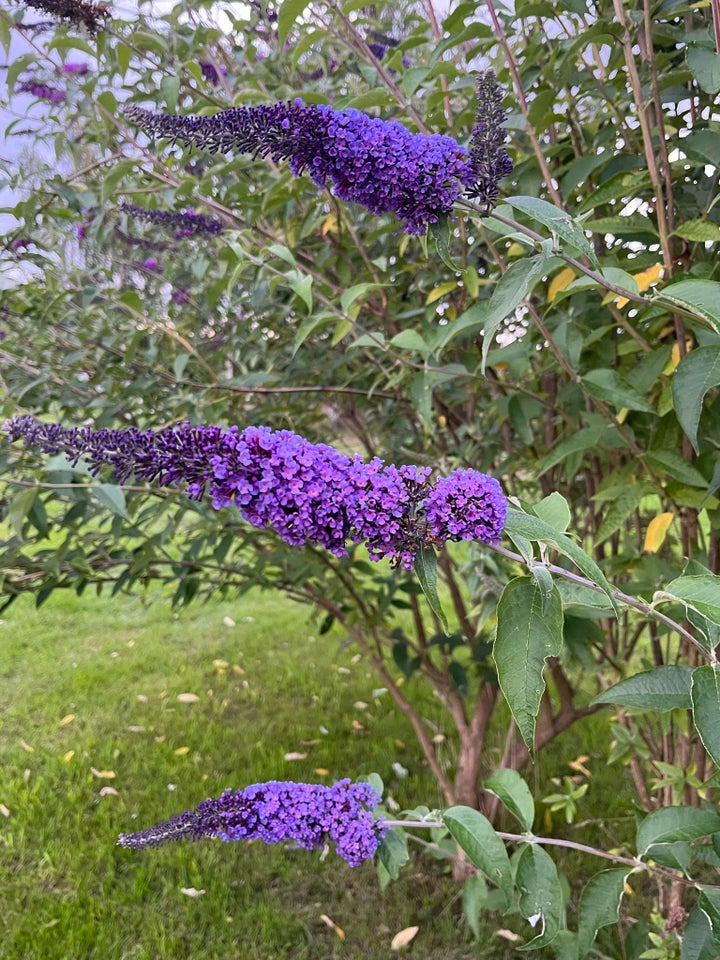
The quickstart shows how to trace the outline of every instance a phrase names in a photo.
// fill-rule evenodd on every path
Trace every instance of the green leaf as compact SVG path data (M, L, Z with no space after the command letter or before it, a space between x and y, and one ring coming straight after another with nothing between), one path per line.
M489 300L483 333L482 356L482 370L484 374L487 357L494 334L501 322L514 312L547 268L547 257L542 254L533 257L524 258L511 264L502 276Z
M584 575L596 584L610 599L613 608L617 613L618 605L608 581L595 561L566 536L560 534L544 521L538 518L514 508L509 508L505 528L511 535L519 535L531 540L547 543L574 562Z
M303 320L299 326L293 343L292 356L294 357L297 352L302 345L314 332L330 323L335 322L337 318L335 314L326 311L319 314L312 314Z
M480 927L479 920L481 911L487 900L488 892L486 883L482 875L478 874L469 878L464 884L462 895L463 913L476 940L480 940Z
M402 867L409 859L406 834L402 831L397 829L390 829L385 835L378 850L379 861L393 880L397 880Z
M505 895L508 904L512 894L512 873L509 858L504 844L487 819L478 811L466 806L453 806L443 813L443 820L453 838L475 866L479 868Z
M720 766L720 665L714 664L697 668L692 674L692 702L693 716L696 729L708 754L716 765Z
M702 614L714 623L720 624L720 577L709 574L708 575L684 576L678 578L668 584L663 592L690 604Z
M289 31L302 14L309 4L310 0L283 0L278 12L278 38L280 46L284 45L288 37Z
M711 834L720 830L720 815L714 811L685 806L668 806L652 812L643 819L638 828L636 841L638 856L642 858L653 844L684 840L691 841Z
M390 345L394 347L420 354L421 357L426 360L430 356L432 349L428 343L416 330L410 329L405 329L396 334L390 341Z
M615 704L649 710L661 713L677 709L692 709L691 690L693 668L685 665L665 665L635 675L616 684L603 692L592 701L593 705L602 704Z
M164 99L169 112L174 112L177 105L179 93L179 80L177 76L162 76L160 83L160 94Z
M691 279L669 284L651 298L655 302L660 302L682 307L689 311L712 327L716 332L720 334L720 282L707 280Z
M720 939L714 935L710 919L706 912L702 909L700 905L696 905L692 910L685 925L681 942L681 960L716 960L720 954Z
M654 450L647 454L648 463L654 467L666 472L671 478L692 487L707 488L707 481L701 473L678 453L672 450Z
M608 403L616 409L624 408L649 413L653 412L653 409L642 396L625 381L621 379L615 371L610 369L592 370L581 377L581 381L591 395Z
M118 486L109 484L101 484L92 487L92 491L95 498L104 506L109 508L113 513L126 519L129 519L126 508L125 494L122 488Z
M340 299L342 310L348 314L352 306L357 300L363 297L368 293L379 289L379 285L375 283L365 282L353 286L343 292Z
M699 86L705 93L714 94L720 92L720 54L704 47L690 46L687 50L686 57L688 66Z
M542 591L528 576L512 579L506 586L497 607L497 633L493 648L493 653L498 675L498 682L521 734L531 753L534 749L535 723L545 685L543 673L546 658L561 654L563 638L563 623L562 604L559 593L555 587L544 613Z
M625 489L613 498L602 518L601 524L596 535L595 541L598 545L603 542L624 525L628 517L634 513L644 498L654 490L652 484L643 482L639 483L629 483Z
M617 922L626 880L631 870L625 868L602 871L591 878L582 891L578 909L578 956L579 960L586 956L590 949L600 928L609 924Z
M462 333L470 334L481 331L486 327L489 301L480 301L471 305L460 317L453 321L449 321L446 325L437 328L437 334L433 341L433 351L439 358L442 352L449 343Z
M445 214L438 217L437 222L430 224L430 232L435 241L435 245L436 251L442 262L451 270L455 272L461 269L452 259L450 251L450 242L451 236L449 216Z
M314 277L307 275L305 276L292 279L289 284L291 288L301 299L307 308L309 313L312 313L313 303L312 286Z
M564 913L562 889L554 862L544 849L536 844L529 844L524 847L518 859L516 873L516 885L520 895L518 904L521 915L527 919L534 925L539 921L541 925L540 932L529 942L517 949L524 951L539 949L549 944L559 932Z
M600 265L594 250L585 234L584 229L580 223L572 218L564 211L549 202L535 197L521 196L507 198L505 202L546 226L553 234L565 241L587 256L595 268L600 270Z
M707 164L717 165L717 159L720 154L720 132L711 130L699 130L691 133L682 140L682 150L690 160L695 159Z
M533 563L530 568L530 574L540 592L541 604L541 615L545 616L551 602L555 585L551 572L543 563Z
M554 492L533 505L533 510L536 515L550 525L560 534L564 534L568 527L571 521L571 515L569 506L567 500L558 492Z
M483 783L484 789L492 793L499 798L504 805L518 820L526 831L531 831L535 815L535 807L533 798L529 788L518 772L512 769L499 768Z
M19 540L23 540L23 528L25 519L33 506L39 491L37 487L29 487L19 493L13 498L7 511L6 520L10 525Z
M691 442L695 452L699 453L697 433L705 395L711 388L720 385L720 346L701 346L689 352L683 359L677 368L673 377L672 388L674 408L679 422Z
M694 219L683 224L674 231L673 235L677 236L692 242L716 242L720 241L720 226L711 221L704 219Z
M414 569L421 587L432 609L439 618L446 635L449 635L448 623L440 601L437 589L437 556L432 546L423 546L418 549L415 560Z

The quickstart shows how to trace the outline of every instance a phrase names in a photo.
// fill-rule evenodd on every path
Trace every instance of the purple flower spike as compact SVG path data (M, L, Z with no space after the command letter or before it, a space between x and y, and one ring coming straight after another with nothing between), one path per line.
M67 74L78 76L85 76L89 71L89 66L85 63L68 62L64 65L63 70Z
M352 784L348 778L328 787L311 784L272 781L252 785L238 791L226 790L220 798L210 799L158 826L134 833L119 835L118 845L131 849L142 849L181 839L197 840L207 837L230 841L259 839L268 844L293 841L306 850L322 848L327 841L334 843L337 853L353 867L373 857L381 842L385 829L382 819L375 820L371 811L380 803L380 797L370 785L365 783Z
M365 543L372 560L386 559L410 569L420 547L463 539L477 539L485 543L497 543L504 525L507 506L498 481L473 470L460 470L431 484L429 467L387 465L377 457L367 463L358 456L351 458L324 444L314 444L287 430L273 431L265 427L232 428L180 425L158 431L67 429L57 424L44 424L27 417L16 417L5 426L11 441L23 439L27 446L36 446L50 454L64 453L72 462L85 459L94 475L105 465L115 468L120 484L132 477L169 486L185 483L187 495L199 500L207 490L215 509L235 505L247 522L259 528L271 527L290 545L316 544L341 557L347 555L347 542Z
M25 5L42 11L51 15L64 22L85 28L91 35L95 35L102 23L109 15L109 11L107 5L94 3L89 0L25 0Z
M470 149L475 178L475 182L468 192L469 197L479 199L488 212L497 204L500 181L512 171L513 163L503 145L507 138L507 132L502 125L507 117L502 105L503 93L492 69L478 75L477 86L478 103Z
M359 203L378 216L392 211L403 222L407 233L424 234L428 223L435 222L440 215L448 212L461 193L475 182L474 166L467 149L448 136L415 134L395 120L385 121L351 109L336 111L325 105L307 105L298 99L293 102L230 109L208 117L163 115L131 106L125 114L151 137L168 139L214 152L236 151L256 158L269 156L275 161L288 159L292 173L299 177L306 169L315 185L323 189L330 182L334 194L341 200Z
M202 234L216 235L222 231L224 227L223 221L189 210L178 212L173 212L150 209L128 203L122 202L118 205L120 210L138 219L144 220L154 224L174 230L176 239Z

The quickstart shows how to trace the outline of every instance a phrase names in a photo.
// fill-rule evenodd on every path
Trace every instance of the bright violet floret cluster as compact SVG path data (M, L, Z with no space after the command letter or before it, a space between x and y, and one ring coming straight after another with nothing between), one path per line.
M132 849L156 847L166 842L184 839L218 838L226 842L259 839L268 844L293 841L306 850L321 848L329 841L334 844L338 855L354 867L373 857L381 842L385 831L383 820L374 818L372 811L379 805L380 797L370 784L363 783L352 784L348 778L328 787L312 784L273 781L251 785L242 790L227 790L218 798L212 798L158 826L134 833L120 835L118 845Z
M289 430L274 431L266 427L229 428L183 424L157 431L69 429L57 424L45 424L28 417L16 417L5 426L11 441L21 440L50 454L64 453L73 463L83 458L95 474L105 465L115 469L120 484L130 478L158 482L165 486L185 485L188 496L199 500L207 491L216 510L234 504L247 521L260 528L271 527L290 545L318 544L338 556L347 556L347 541L365 544L373 560L386 559L410 569L420 548L454 539L497 543L506 519L507 503L497 480L474 470L461 470L430 483L430 468L410 465L397 467L378 458L366 461L357 455L351 458L324 444L314 444Z
M127 116L153 138L163 138L211 151L249 153L253 158L269 156L276 162L286 158L295 177L307 170L316 186L323 188L329 183L338 199L359 203L376 215L392 212L403 222L407 233L420 234L443 213L447 213L463 191L475 181L474 167L467 149L448 136L413 133L397 121L374 118L354 109L337 111L326 105L307 105L298 99L293 102L233 108L208 117L163 115L132 106L127 109Z
M53 103L63 102L66 98L65 92L47 84L29 80L21 82L16 88L16 91L22 93L28 93L40 100L46 100Z

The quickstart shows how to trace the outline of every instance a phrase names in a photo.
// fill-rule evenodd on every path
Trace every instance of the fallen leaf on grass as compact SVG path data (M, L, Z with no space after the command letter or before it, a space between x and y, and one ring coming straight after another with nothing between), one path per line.
M72 759L75 754L75 750L69 750L64 754L63 759L64 762L67 763Z
M178 748L173 751L174 755L179 756L183 756L189 753L190 749L188 746L183 746Z
M226 615L223 619L223 624L227 627L231 628L236 626L236 622L230 617Z
M192 703L199 702L200 697L192 693L183 693L177 696L177 700L182 703Z
M340 939L344 939L345 935L344 931L337 925L325 914L321 914L320 919L337 934Z
M181 893L189 897L194 898L200 897L207 892L203 889L199 890L193 887L188 888L181 888Z
M28 752L34 752L34 748L27 743L27 742L22 739L19 741L22 748Z
M143 726L131 725L127 727L128 732L139 733L145 732L146 728Z
M350 675L351 675L351 670L345 667L338 667L337 670L338 674L345 676Z
M116 776L116 772L109 770L98 770L91 766L91 771L94 776L101 779L114 779Z
M353 729L357 731L364 731L365 729L364 725L359 722L360 721L354 720L352 722Z
M10 810L4 804L0 803L0 814L7 818L10 816Z
M315 768L314 773L318 776L326 776L329 774L329 770L324 768Z
M99 792L99 796L101 797L109 795L115 796L119 796L118 792L115 788L108 786L104 786Z
M390 949L393 951L398 951L409 944L415 937L419 930L419 926L411 926L399 931L393 938L391 942Z
M502 928L495 931L495 935L499 936L514 943L522 939L520 936L512 931L507 929Z
M143 703L147 703L149 698L145 695L143 694L139 694L138 693L137 698L138 701Z
M62 718L59 722L59 726L65 726L72 722L75 718L75 714L68 714Z
M284 759L290 761L304 760L307 756L307 753L293 752L289 752L284 755Z
M354 708L358 710L364 710L368 708L368 704L366 702L362 701L356 701L353 705Z

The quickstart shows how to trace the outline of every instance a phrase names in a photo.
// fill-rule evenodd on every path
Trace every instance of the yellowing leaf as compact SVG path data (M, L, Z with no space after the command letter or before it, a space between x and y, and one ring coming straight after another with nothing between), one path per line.
M437 286L426 296L425 305L429 305L438 300L450 292L456 289L457 285L457 280L451 280Z
M674 518L674 512L664 512L651 520L648 526L645 538L644 546L644 550L649 553L654 553L658 551L662 545L669 529Z
M229 662L221 659L217 659L213 660L214 667L218 670L226 670L229 666Z
M357 731L363 731L365 728L363 724L356 720L353 720L352 723L353 728Z
M590 759L588 755L581 755L573 761L569 762L569 767L577 772L578 772L589 778L591 777L591 773L584 764L589 759Z
M524 256L527 252L527 248L521 244L517 242L512 242L507 251L508 258Z
M65 726L72 722L75 718L75 714L68 714L62 718L59 722L59 726Z
M329 215L322 225L321 232L322 236L324 236L331 232L336 234L337 230L337 218L334 213Z
M188 754L191 749L187 746L183 746L173 751L174 755L179 756L184 756Z
M393 938L391 942L390 949L393 951L398 951L409 944L415 937L419 930L419 926L411 926L399 931Z
M320 915L320 919L337 934L340 939L344 939L345 935L344 931L337 925L326 915Z
M316 768L314 771L315 775L323 777L329 775L329 770L324 768Z
M638 286L638 293L642 292L661 279L664 269L663 264L657 264L633 276L636 281ZM618 308L624 307L629 302L625 297L620 297L617 301Z
M22 739L20 740L20 744L26 752L34 752L34 748L27 743L27 742Z
M94 776L98 778L105 779L114 779L116 776L115 772L110 770L98 770L94 767L90 767L91 771Z
M566 267L557 274L550 283L548 290L548 302L552 303L556 296L570 285L575 278L575 273L572 268Z
M72 759L75 754L75 750L69 750L64 754L63 759L64 762L67 763Z

